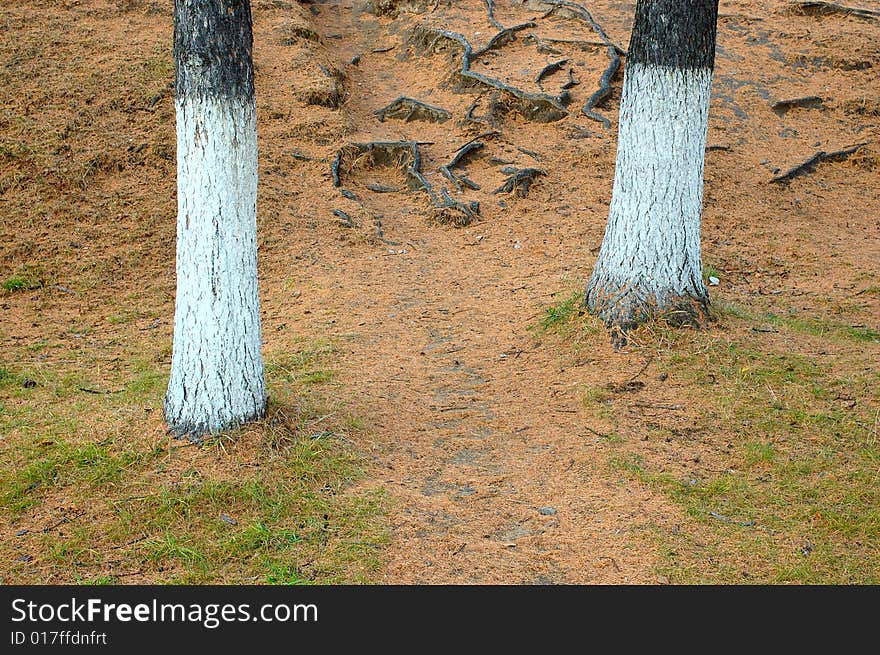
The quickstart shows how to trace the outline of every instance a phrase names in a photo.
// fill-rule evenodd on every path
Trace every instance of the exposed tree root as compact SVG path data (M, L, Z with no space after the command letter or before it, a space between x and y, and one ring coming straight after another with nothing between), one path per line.
M401 119L406 122L413 120L422 120L430 122L444 122L451 117L451 113L444 109L427 104L409 97L400 96L386 106L374 112L381 123L388 118Z
M504 193L510 193L516 196L523 198L527 197L529 189L531 185L537 177L545 176L546 172L540 169L532 168L516 169L511 167L501 170L510 174L504 183L492 192L493 194Z
M549 45L550 39L542 39L534 34L530 34L524 37L534 43L539 54L547 54L560 55L564 52Z
M516 38L516 32L531 28L536 27L536 23L531 22L520 24L507 28L502 28L500 32L493 36L487 44L482 48L471 53L469 57L471 63L487 52L501 47L515 40Z
M467 204L455 201L444 188L441 192L442 201L434 208L434 218L438 223L445 224L450 224L456 227L465 227L478 220L479 208L479 204L476 200Z
M462 146L458 149L453 157L447 165L450 168L460 165L472 153L484 147L485 143L481 142L479 139L496 136L499 134L496 130L479 135Z
M544 16L548 16L553 13L560 10L564 10L586 22L599 37L604 45L614 47L616 51L622 54L626 54L622 50L611 41L601 26L595 20L587 9L580 4L567 0L528 0L523 4L537 8L544 4L552 7Z
M400 190L378 183L371 183L366 185L367 189L376 193L390 193L397 192Z
M294 45L302 40L316 42L320 42L320 36L312 28L303 15L295 15L289 18L278 28L279 37L279 44L286 46Z
M865 142L843 149L829 152L819 151L803 162L798 164L787 171L776 176L769 181L772 183L781 183L788 182L795 178L813 171L820 162L825 161L840 161L844 160L856 152L869 143Z
M587 311L601 320L609 330L613 347L617 350L628 343L629 333L642 324L652 321L661 320L674 327L689 327L702 328L710 321L709 297L695 292L694 296L670 294L658 299L656 295L633 286L628 286L608 292L592 279L586 290L583 304Z
M780 100L775 102L770 106L772 110L779 115L783 115L789 110L796 107L811 108L823 108L823 98L819 96L806 96L804 97Z
M485 147L485 143L475 139L470 141L460 148L453 157L448 164L444 165L439 168L440 172L455 185L458 191L462 192L462 184L473 190L479 190L481 187L464 175L454 173L452 169L457 166L471 153ZM493 132L486 135L493 135L498 133Z
M537 0L526 4L533 6L550 5L551 9L544 15L549 15L555 11L565 11L587 23L600 39L605 48L609 58L609 63L602 75L599 82L599 88L590 97L581 111L584 115L603 124L607 130L610 126L610 121L595 111L610 94L611 90L611 82L621 66L620 54L625 54L623 50L611 41L601 26L595 20L589 11L580 4L566 0Z
M568 63L569 59L563 59L558 61L549 63L540 70L535 79L535 83L543 90L543 86L542 82L544 78L560 70Z
M421 26L418 26L411 31L410 42L420 52L433 53L447 51L460 54L460 70L455 73L459 86L466 89L475 86L483 86L498 90L505 95L504 105L510 109L516 111L529 120L544 123L557 121L565 117L568 112L559 102L557 98L544 94L529 93L477 72L470 70L472 48L463 35L445 30Z
M380 142L374 142L349 144L338 151L331 167L331 173L334 178L334 186L338 186L341 182L341 172L343 168L348 172L361 165L372 166L383 166L403 169L406 173L409 189L421 188L420 178L421 155L418 143L414 141L396 141Z
M331 164L331 173L333 184L333 186L337 188L341 186L341 182L339 170L341 164L342 158L342 152L340 149L336 154Z
M417 176L421 188L428 194L434 208L434 219L441 224L450 224L456 227L468 226L477 220L480 210L477 200L467 204L456 201L450 197L446 190L442 189L439 196L434 190L432 186L419 172Z
M616 51L612 46L608 46L608 52L610 59L609 63L600 79L599 88L589 98L582 109L582 113L586 116L603 124L607 130L610 126L610 121L605 117L593 110L603 103L611 93L611 82L621 66L621 60Z
M439 168L440 172L454 185L460 194L463 190L462 186L475 190L480 190L482 187L463 174L457 174L451 171L445 164Z
M516 146L516 149L532 158L537 162L541 163L541 158L537 153L533 151L520 146Z
M428 195L434 208L435 219L440 223L458 226L466 226L477 220L479 213L479 203L475 201L467 204L456 201L442 188L439 195L421 172L421 155L418 142L413 141L375 142L349 144L338 151L331 166L335 186L340 186L342 171L349 172L358 166L385 166L403 169L406 173L409 190L422 190Z
M606 42L599 40L582 40L548 37L538 38L535 34L530 34L525 38L535 42L537 47L539 43L544 45L538 47L541 53L541 47L548 48L553 48L553 45L559 45L584 51L594 51L598 48L603 48L609 46ZM558 55L560 51L553 49ZM619 54L626 54L622 50Z
M343 211L338 209L334 209L333 214L339 219L340 225L348 228L352 228L356 227L354 222L350 215Z
M481 96L474 99L474 100L467 110L463 120L466 122L481 122L472 115L474 111L478 105L481 98Z
M384 244L394 246L401 245L397 242L385 239L382 227L381 217L374 214L362 203L358 202L361 218L367 222L371 222L374 230L373 238ZM348 229L355 229L361 226L349 213L336 209L332 212L337 218L337 224L341 227ZM371 240L369 236L366 240Z
M797 0L793 3L795 8L807 15L821 15L840 14L854 16L860 18L877 20L880 19L880 11L867 8L845 6L830 2L819 0Z
M494 0L484 0L487 7L488 19L491 24L498 29L503 31L505 29L495 17L494 14Z

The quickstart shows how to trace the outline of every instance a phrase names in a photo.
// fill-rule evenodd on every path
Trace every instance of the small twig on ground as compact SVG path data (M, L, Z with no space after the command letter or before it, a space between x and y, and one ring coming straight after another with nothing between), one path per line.
M78 387L78 390L91 394L96 395L107 395L111 394L120 393L122 390L112 391L108 390L106 391L98 390L85 387Z
M608 439L610 435L598 431L588 426L582 426L584 429L593 434L603 439Z
M616 561L616 559L612 557L602 556L599 557L600 560L609 560L617 572L621 572L621 569Z
M110 547L111 550L119 549L133 545L147 539L147 535L143 535L143 536L128 542Z
M140 575L144 574L144 570L138 570L136 571L127 572L119 573L112 573L113 577L119 578Z
M813 171L818 163L825 161L840 161L844 160L869 143L864 142L840 150L828 152L822 151L818 151L806 160L798 164L787 171L776 176L769 181L772 183L778 183L787 182L801 175L809 173Z
M756 525L756 521L752 520L746 521L737 521L733 520L726 516L715 512L710 510L709 516L724 523L736 525L743 527L752 527Z
M822 0L796 0L793 6L808 15L818 15L841 14L853 16L860 18L871 19L875 20L880 18L880 11L867 8L846 6Z
M673 411L679 411L684 409L680 404L657 404L639 401L635 401L631 406L634 407L650 409L659 409Z
M82 511L77 513L72 516L65 515L58 521L50 526L46 527L41 530L43 533L47 533L63 524L77 519L86 513Z
M653 360L653 355L649 356L640 370L627 381L634 381L638 379L647 369Z

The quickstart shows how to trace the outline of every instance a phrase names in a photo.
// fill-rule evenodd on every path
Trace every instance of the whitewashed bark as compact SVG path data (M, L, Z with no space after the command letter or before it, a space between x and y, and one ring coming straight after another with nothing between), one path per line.
M707 311L708 295L703 283L700 245L704 162L712 71L707 68L678 68L631 62L625 72L620 110L617 158L608 223L598 258L584 299L588 308L608 324L626 329L655 316L662 316L674 323L701 323Z
M266 404L257 275L256 215L257 187L257 147L256 114L253 98L189 96L176 100L177 125L178 207L177 230L177 286L171 375L165 401L165 417L172 430L181 435L197 436L207 432L216 432L264 415Z

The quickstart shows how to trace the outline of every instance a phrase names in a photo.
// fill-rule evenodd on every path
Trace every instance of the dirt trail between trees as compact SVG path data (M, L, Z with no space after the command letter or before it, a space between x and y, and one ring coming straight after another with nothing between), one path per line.
M351 219L368 240L378 220L385 243L368 250L342 242L317 244L305 274L313 287L302 295L311 326L331 324L334 333L350 335L344 369L373 425L376 477L395 497L385 582L518 582L643 583L657 581L655 530L678 530L680 511L652 491L609 469L601 425L584 409L582 389L625 381L640 372L644 359L594 344L580 355L547 345L531 329L546 309L586 280L603 231L613 172L614 134L579 113L609 63L607 49L584 21L564 12L546 16L548 6L497 5L494 17L505 27L534 22L514 40L473 60L471 68L526 92L559 97L568 81L569 115L557 122L534 122L511 106L510 96L486 87L454 92L461 53L454 41L432 38L427 48L412 37L413 26L461 33L477 51L496 34L482 2L440 3L422 13L378 18L356 2L310 4L310 19L342 81L348 142L421 141L422 171L435 190L444 187L457 202L480 202L481 221L457 230L426 219L426 200L417 189L407 194L370 191L405 188L402 172L343 162L339 188L354 193L357 201L329 192L322 199ZM799 160L790 150L808 151L802 137L774 163L750 160L759 149L749 119L775 98L801 95L802 72L794 65L765 76L757 67L784 58L779 44L768 38L766 21L744 13L723 16L708 159L707 228L709 239L732 247L738 235L726 229L717 196L733 197L738 188ZM449 121L376 119L375 112L402 95L451 112ZM480 150L460 168L482 188L461 193L437 171L464 144L485 133ZM630 4L591 3L590 10L613 42L627 46ZM493 193L512 168L543 170L527 197ZM643 406L662 401L665 394L650 365L642 374L650 383L639 399ZM633 407L628 418L635 434L659 412ZM606 107L597 110L613 118L619 94L619 76ZM538 85L535 80L546 64L568 60ZM782 142L788 137L783 130L759 138ZM670 453L672 459L689 460L686 446ZM823 126L807 125L818 136Z
M350 142L416 140L424 142L422 168L432 185L453 187L437 173L437 167L452 158L458 148L477 135L498 130L466 170L482 188L463 197L480 201L483 220L459 231L428 220L417 190L407 195L371 192L365 185L378 182L401 189L404 180L400 173L369 169L342 176L341 186L365 199L367 231L378 215L387 244L356 255L320 249L321 262L340 262L325 273L308 269L312 284L325 293L302 293L316 320L332 315L334 332L352 334L344 370L359 373L350 380L374 425L377 477L393 496L392 540L384 580L390 582L519 582L651 582L656 559L644 526L673 520L676 511L630 481L609 479L598 437L585 426L577 391L586 380L619 381L636 374L642 363L606 349L580 361L566 361L537 341L531 331L558 291L566 295L587 273L583 256L602 229L604 204L589 206L558 177L580 164L586 147L572 153L577 123L607 150L612 144L600 125L581 118L562 127L533 124L516 117L490 125L461 121L478 93L456 94L442 88L454 69L444 54L423 57L408 51L406 29L424 19L379 20L345 3L315 4L313 22L331 53L345 63L360 55L358 65L345 67L346 102L342 109L358 129ZM496 33L477 2L443 8L425 18L425 24L467 33L477 47ZM554 204L490 192L504 181L500 168L551 167L544 191L559 200ZM444 123L378 121L372 112L405 95L451 111L454 118ZM546 58L519 39L504 63L514 82L540 93L532 81ZM497 12L506 26L537 16L535 11ZM607 161L587 174L611 180ZM570 21L552 21L563 28L596 38ZM545 84L555 88L568 79L564 69ZM583 78L579 102L598 80ZM353 203L340 196L336 205L354 215ZM591 220L559 221L587 211Z

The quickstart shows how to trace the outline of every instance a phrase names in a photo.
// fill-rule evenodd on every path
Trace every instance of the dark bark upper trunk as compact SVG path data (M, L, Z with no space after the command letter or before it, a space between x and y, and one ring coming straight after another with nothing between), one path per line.
M252 48L253 44L251 7L249 0L175 0L174 25L175 80L177 97L243 98L250 99L254 96Z
M714 69L718 0L638 0L635 12L635 19L628 54L628 64L654 65L682 69Z

